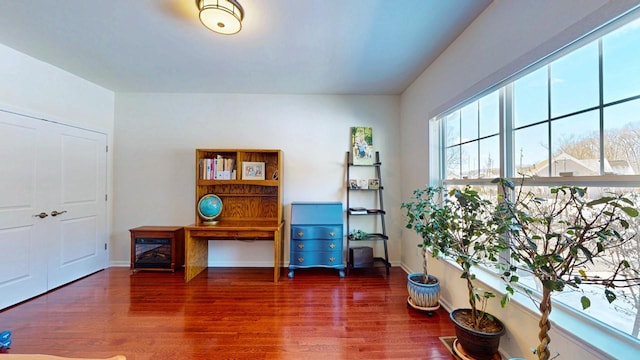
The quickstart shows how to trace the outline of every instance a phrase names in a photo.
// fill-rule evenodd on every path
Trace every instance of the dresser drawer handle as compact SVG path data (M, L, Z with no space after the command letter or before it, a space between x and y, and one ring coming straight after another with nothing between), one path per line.
M334 243L330 243L332 244L329 244L329 247L332 249L334 249L336 245Z
M335 257L331 257L329 258L330 262L334 262L335 261Z
M304 260L304 258L300 257L298 259L299 264L300 262L301 264Z
M301 231L300 231L296 234L300 237L304 236L304 233Z
M331 232L328 234L332 237L334 237L336 233L335 232Z
M304 244L298 244L297 246L299 249L303 249L304 248Z

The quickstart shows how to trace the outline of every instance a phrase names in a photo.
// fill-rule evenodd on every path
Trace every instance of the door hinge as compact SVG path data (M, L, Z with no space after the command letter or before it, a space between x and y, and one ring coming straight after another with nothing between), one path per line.
M108 152L109 148L108 149L108 145L105 146L106 150L104 151Z
M108 201L108 196L109 195L105 194L105 201Z
M107 243L104 243L104 250L107 250Z

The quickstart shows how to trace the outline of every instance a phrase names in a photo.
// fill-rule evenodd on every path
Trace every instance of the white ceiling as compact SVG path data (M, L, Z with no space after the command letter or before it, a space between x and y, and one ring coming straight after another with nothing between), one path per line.
M232 36L218 35L200 25L195 0L0 0L0 43L77 75L116 92L256 93L315 94L399 94L490 4L492 0L239 0L245 11L242 32Z

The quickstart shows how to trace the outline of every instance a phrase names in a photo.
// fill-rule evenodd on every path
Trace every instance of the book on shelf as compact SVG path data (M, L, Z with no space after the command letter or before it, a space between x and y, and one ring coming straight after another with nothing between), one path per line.
M367 213L372 214L385 214L385 211L380 209L367 209Z
M215 158L204 158L199 160L200 178L202 180L236 180L235 159L231 158L225 158L219 155Z
M234 159L228 158L224 158L220 156L216 160L216 169L215 178L218 180L227 180L236 179L232 175L234 167Z
M362 207L350 207L349 209L349 213L355 215L363 214L367 214L368 213L366 208Z

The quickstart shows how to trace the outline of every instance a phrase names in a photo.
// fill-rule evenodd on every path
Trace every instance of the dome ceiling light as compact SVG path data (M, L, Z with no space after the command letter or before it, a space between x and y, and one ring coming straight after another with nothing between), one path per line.
M241 5L235 0L196 0L199 10L199 18L203 25L214 32L227 35L231 35L239 32L242 27L242 22L244 15L244 11Z

